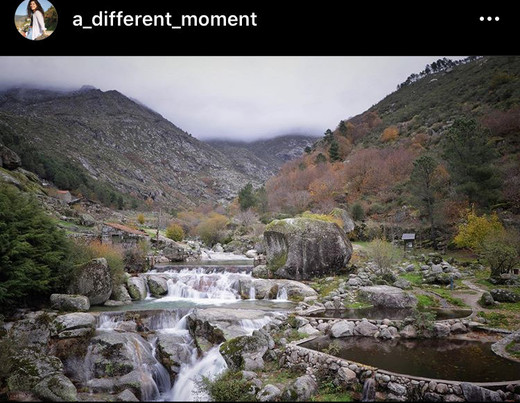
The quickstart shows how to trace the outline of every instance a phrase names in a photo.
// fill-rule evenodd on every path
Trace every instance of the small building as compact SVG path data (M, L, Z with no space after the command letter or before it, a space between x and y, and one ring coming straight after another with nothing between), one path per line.
M402 238L401 238L403 242L404 246L404 250L409 250L414 248L415 244L416 234L414 233L403 233Z
M149 238L148 234L144 231L136 229L131 228L122 224L109 222L104 222L102 229L102 243L113 244L118 244L125 248L130 248L136 246L141 239L145 239Z

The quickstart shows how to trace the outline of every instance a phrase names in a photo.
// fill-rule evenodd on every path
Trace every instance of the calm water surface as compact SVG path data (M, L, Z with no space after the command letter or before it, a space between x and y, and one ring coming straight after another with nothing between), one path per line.
M520 380L520 363L508 360L495 354L491 349L491 343L475 341L439 339L423 339L411 340L399 339L384 341L368 337L350 337L338 339L333 339L328 336L323 336L302 344L300 346L319 351L323 351L333 342L340 346L340 352L335 355L341 358L365 364L397 373L439 379L473 382L492 382L516 380Z

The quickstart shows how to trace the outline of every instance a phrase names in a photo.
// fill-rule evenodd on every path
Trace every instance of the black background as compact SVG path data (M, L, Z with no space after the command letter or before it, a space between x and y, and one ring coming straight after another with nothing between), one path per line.
M145 56L149 55L194 56L310 56L389 55L495 55L518 54L518 32L514 29L518 22L518 14L513 11L511 4L462 4L452 5L448 2L404 4L400 2L342 2L248 1L155 1L143 0L138 2L99 0L84 1L68 0L51 0L58 13L58 27L50 37L42 41L30 41L19 35L14 24L14 14L21 1L3 0L2 5L0 32L2 55L43 56L47 55L84 56ZM180 14L257 14L258 27L200 27L175 30L165 27L95 27L89 31L72 25L74 15L82 15L86 23L93 15L105 11L122 11L126 14L163 14L169 12L180 21ZM501 17L499 21L480 21L481 16Z

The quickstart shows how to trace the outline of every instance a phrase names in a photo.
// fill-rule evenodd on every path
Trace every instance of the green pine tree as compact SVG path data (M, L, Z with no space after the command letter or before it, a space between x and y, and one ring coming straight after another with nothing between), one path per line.
M332 140L329 150L329 157L331 162L339 161L341 159L339 153L339 146L336 140Z
M249 183L243 187L239 192L238 196L238 200L241 210L247 210L247 209L255 206L256 202L255 193L254 195L253 187L251 183Z
M449 172L454 183L457 193L466 198L472 204L487 208L497 202L501 185L501 181L496 168L493 163L497 157L495 149L489 142L489 135L474 119L464 119L460 118L455 121L445 137L444 150L444 157L448 163Z
M68 276L71 270L71 244L64 232L57 227L54 222L41 208L35 199L21 193L16 189L7 185L0 185L0 310L4 310L25 305L46 298L53 292L62 289L68 281Z

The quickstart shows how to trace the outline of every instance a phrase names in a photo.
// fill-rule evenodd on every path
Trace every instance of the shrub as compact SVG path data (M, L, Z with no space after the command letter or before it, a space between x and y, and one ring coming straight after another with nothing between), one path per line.
M137 219L138 223L142 225L145 223L145 218L143 213L139 213L141 214L138 214Z
M211 216L204 218L201 223L197 225L195 231L197 235L201 238L204 243L210 246L222 241L225 237L225 229L229 221L227 217L223 215L217 213L213 213L209 215Z
M352 212L351 210L353 220L356 221L360 221L364 219L365 217L365 213L363 208L360 203L355 203L352 207Z
M509 272L512 269L518 264L520 256L520 242L516 233L508 232L510 233L504 232L493 237L487 237L480 248L480 254L489 265L491 272L490 277L499 278L501 274Z
M207 377L203 376L200 383L200 388L208 393L212 401L231 402L239 402L256 401L253 391L252 384L244 379L241 371L236 371L226 370L211 380Z
M428 333L432 331L434 326L435 320L435 315L433 312L421 311L414 309L411 316L411 324L416 328L418 336L424 336Z
M401 256L401 250L388 241L378 238L368 243L367 246L369 258L374 261L380 272L380 274L384 274L388 272L393 264L397 262Z
M399 135L399 130L398 128L394 126L390 126L390 127L385 128L380 138L380 141L384 143L391 141L393 141L397 139Z
M487 237L487 239L498 236L505 230L501 222L500 222L496 213L489 215L478 216L474 208L467 210L463 223L458 226L458 232L454 239L455 245L460 248L468 248L478 253L480 252Z
M141 240L136 247L124 250L124 259L125 271L131 273L139 273L147 271L148 267L148 262L146 258L150 248L150 246L147 241Z
M113 284L118 285L123 284L125 280L125 272L124 253L123 248L115 245L107 244L97 240L84 243L78 242L76 245L76 259L77 264L82 264L90 260L102 257L106 259L110 270Z
M184 231L181 225L174 223L172 223L167 227L166 232L166 237L178 242L182 241L184 238Z

